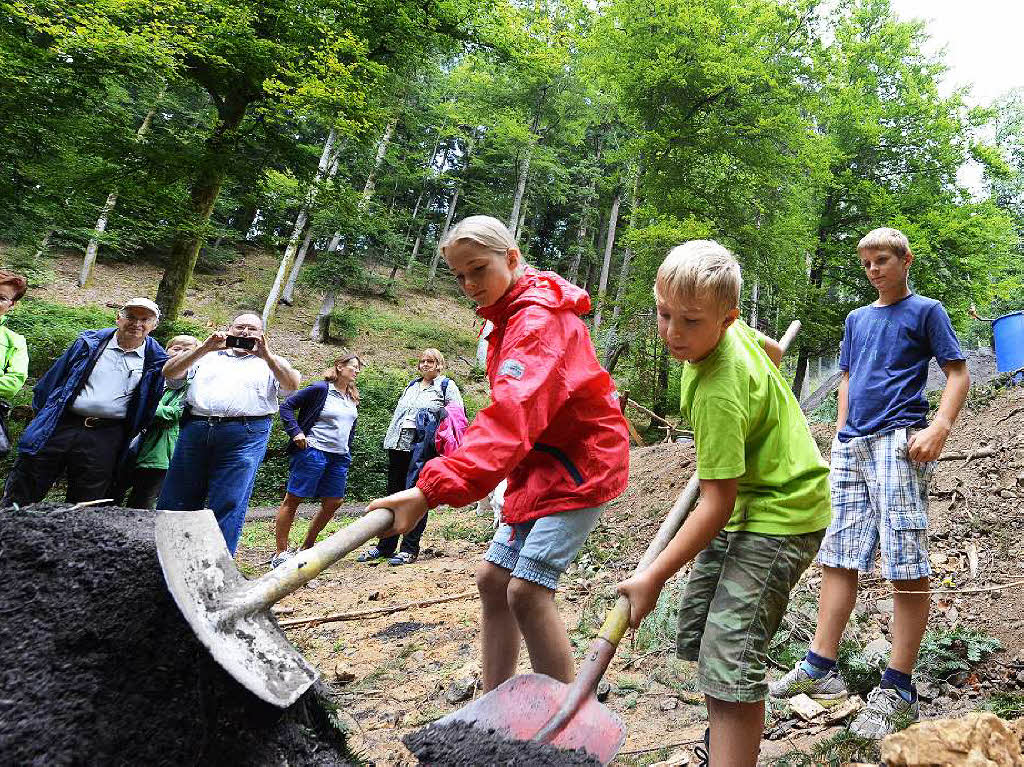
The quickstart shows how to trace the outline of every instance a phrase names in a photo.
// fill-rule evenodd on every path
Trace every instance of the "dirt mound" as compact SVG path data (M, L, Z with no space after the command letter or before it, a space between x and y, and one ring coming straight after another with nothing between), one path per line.
M972 713L961 719L944 719L921 722L902 732L886 737L881 746L882 758L889 767L933 767L939 765L951 767L1024 767L1019 738L1014 726L990 713Z
M419 760L421 765L432 767L465 767L469 765L485 767L599 767L600 762L582 750L574 751L561 750L541 743L507 740L490 729L477 728L462 722L456 722L445 725L431 725L404 737L403 741Z
M0 762L5 764L288 765L326 766L351 764L342 732L333 725L333 714L321 691L312 691L284 712L260 701L228 676L197 641L166 590L154 547L154 513L116 508L63 509L38 506L0 513L0 689Z

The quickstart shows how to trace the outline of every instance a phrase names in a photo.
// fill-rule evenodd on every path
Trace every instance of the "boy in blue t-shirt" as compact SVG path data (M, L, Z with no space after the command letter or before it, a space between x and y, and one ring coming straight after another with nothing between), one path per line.
M873 304L852 311L846 320L839 365L844 374L839 390L837 434L833 442L831 484L833 517L817 557L823 571L816 635L804 660L769 688L772 696L788 698L803 692L819 700L838 700L848 693L836 667L837 648L857 598L858 572L871 573L877 549L881 548L883 576L894 583L892 653L879 687L869 693L867 705L849 726L852 733L875 740L906 727L918 718L918 699L911 677L926 626L930 603L927 529L928 481L971 384L965 361L948 316L940 302L911 293L907 278L913 258L906 235L893 228L879 228L866 235L857 246L860 262L880 298ZM930 426L927 421L928 404L924 392L929 363L934 356L947 378L938 411Z

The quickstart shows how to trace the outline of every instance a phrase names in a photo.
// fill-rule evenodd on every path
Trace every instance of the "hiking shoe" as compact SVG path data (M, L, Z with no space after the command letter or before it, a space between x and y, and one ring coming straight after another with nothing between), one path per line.
M864 739L879 740L890 734L903 730L919 719L919 703L916 699L912 702L906 702L896 689L876 687L868 695L867 704L850 724L849 730L851 734Z
M397 566L414 563L419 556L407 552L401 551L394 556L388 559L388 564L391 566Z
M288 560L295 556L296 552L291 550L285 550L285 551L276 553L270 560L270 564L271 568L276 568Z
M357 557L357 562L371 562L383 558L384 555L377 546L372 546Z
M699 760L694 767L708 767L710 763L710 744L709 746L710 733L709 728L706 728L703 737L703 746L699 745L694 747L694 755Z
M789 699L802 693L819 702L834 702L844 699L848 696L848 690L839 672L838 667L834 667L826 674L819 678L812 677L802 668L802 661L779 680L769 684L769 692L771 697Z

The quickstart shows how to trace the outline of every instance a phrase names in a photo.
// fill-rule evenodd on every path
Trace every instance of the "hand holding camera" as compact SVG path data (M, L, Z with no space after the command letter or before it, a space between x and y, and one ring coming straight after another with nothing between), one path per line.
M228 334L225 338L225 348L236 348L252 352L255 349L258 338L254 337L237 336Z

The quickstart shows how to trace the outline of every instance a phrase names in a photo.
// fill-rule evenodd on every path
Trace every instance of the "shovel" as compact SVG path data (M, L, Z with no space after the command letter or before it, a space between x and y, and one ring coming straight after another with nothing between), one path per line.
M158 556L170 593L196 635L225 670L260 699L282 708L291 705L317 680L318 672L288 640L272 618L269 608L280 599L304 585L347 554L370 539L381 535L393 525L393 513L387 508L369 512L311 548L303 551L256 580L247 580L236 567L212 511L161 511L156 518L156 542Z
M437 724L443 725L457 721L499 731L513 739L547 742L556 747L571 750L582 748L606 766L614 758L625 739L625 726L620 717L597 700L596 689L629 625L630 603L626 597L620 596L606 617L597 637L592 643L573 682L568 685L541 674L528 674L515 676L461 709L440 719ZM644 571L674 538L697 501L699 494L699 480L695 471L634 570L634 575ZM800 328L800 321L793 321L779 343L785 352Z

